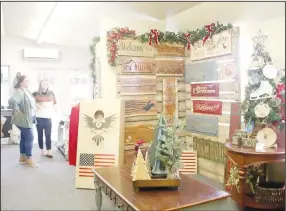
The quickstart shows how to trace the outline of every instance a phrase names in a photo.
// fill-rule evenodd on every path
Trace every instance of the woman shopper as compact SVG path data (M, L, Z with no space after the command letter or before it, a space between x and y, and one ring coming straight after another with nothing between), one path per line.
M53 157L51 151L51 138L52 122L52 118L54 111L54 106L56 103L56 101L54 93L49 89L49 85L47 81L45 80L41 80L43 81L40 81L38 92L33 93L34 96L36 100L36 115L37 125L38 139L39 147L42 151L42 155L52 158ZM44 151L43 140L43 132L45 132L45 142L47 153Z
M34 99L32 95L28 90L29 82L27 76L23 75L18 78L18 79L14 87L16 89L12 96L7 103L11 106L13 110L13 114L11 120L11 124L15 124L19 129L21 133L20 142L20 157L19 162L24 163L31 167L35 167L39 166L32 160L32 152L34 136L33 133L33 123L35 122L35 118L36 104Z

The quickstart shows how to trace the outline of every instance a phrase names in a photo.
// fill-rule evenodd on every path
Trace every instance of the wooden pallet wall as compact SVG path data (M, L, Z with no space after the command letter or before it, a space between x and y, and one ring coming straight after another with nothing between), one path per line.
M231 102L240 102L240 84L239 61L239 32L238 28L234 28L230 31L231 35L231 53L221 56L211 56L211 58L207 58L207 52L204 56L201 50L200 53L200 47L196 45L194 52L192 51L190 57L186 61L185 77L186 118L190 115L196 115L192 117L199 119L204 116L205 118L216 116L218 119L217 124L210 127L217 127L217 135L211 135L194 132L187 132L186 140L188 145L193 147L196 152L197 150L198 162L198 173L216 180L223 183L224 179L224 144L229 137L230 119L230 114ZM214 101L221 101L222 107L222 111L221 115L213 115L200 113L195 113L193 106L195 100ZM210 82L217 83L219 84L219 97L191 96L191 84L205 84ZM214 35L212 40L214 41L208 45L215 45L219 38ZM224 34L220 37L223 38ZM226 49L222 49L223 52Z
M118 51L117 74L117 97L125 100L126 107L125 108L125 150L133 150L134 144L138 139L142 138L146 141L150 141L153 139L154 127L157 123L157 114L163 113L164 99L164 79L169 78L177 79L177 109L178 117L184 125L186 114L186 100L184 74L184 62L185 48L181 46L166 44L160 44L159 46L154 48L154 55L145 52L145 54L137 54L134 56L130 53L126 52L127 49L123 52ZM154 47L147 44L137 43L137 41L130 41L130 45L148 45L143 49L149 49ZM148 104L152 107L148 111Z

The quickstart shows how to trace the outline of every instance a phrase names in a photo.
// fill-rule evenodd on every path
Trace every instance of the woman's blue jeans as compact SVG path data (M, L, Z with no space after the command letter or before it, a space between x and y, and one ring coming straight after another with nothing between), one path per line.
M20 152L21 154L25 154L27 157L31 157L32 155L32 150L34 137L33 130L32 128L23 128L18 126L19 129L21 133L20 144Z

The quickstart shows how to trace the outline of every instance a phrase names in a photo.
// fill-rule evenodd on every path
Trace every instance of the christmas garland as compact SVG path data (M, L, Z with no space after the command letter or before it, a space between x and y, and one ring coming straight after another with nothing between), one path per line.
M193 31L181 32L177 33L166 31L165 33L155 29L151 29L150 32L147 32L141 35L137 36L134 30L130 30L128 27L122 28L114 28L107 32L107 39L108 59L108 63L113 66L117 65L116 64L117 52L118 48L117 43L119 39L130 38L136 39L143 43L147 43L150 45L154 44L155 45L160 45L160 43L171 43L171 44L175 43L180 44L186 47L190 50L191 46L198 41L201 40L203 41L203 44L214 35L234 27L230 24L226 25L220 24L218 21L216 24L214 23L207 25L202 29L198 29Z
M90 51L92 56L90 65L92 78L93 78L93 85L95 85L96 81L96 64L95 66L96 60L96 45L100 40L100 38L98 37L94 37L90 46Z

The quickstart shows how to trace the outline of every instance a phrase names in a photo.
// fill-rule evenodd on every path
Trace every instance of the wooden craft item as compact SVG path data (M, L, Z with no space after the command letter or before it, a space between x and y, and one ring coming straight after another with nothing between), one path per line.
M203 97L201 96L208 97L218 97L219 95L219 84L217 83L197 83L195 84L191 84L191 96L194 97Z
M185 67L184 60L182 59L178 60L180 59L174 60L174 59L172 60L156 60L156 75L159 76L182 76L184 75L184 71Z
M155 60L154 58L134 57L130 57L122 56L118 58L117 66L118 72L118 74L130 74L134 75L138 74L155 75Z
M255 148L257 141L256 139L248 138L243 138L242 136L242 146L244 147L251 148Z
M265 147L269 147L273 146L276 142L277 138L277 135L275 131L270 128L264 128L260 130L257 135L256 138L257 139L259 143L263 143Z
M178 92L177 79L175 78L164 78L163 81L163 114L166 115L168 123L172 123L174 119L178 119Z
M179 169L180 173L187 174L197 174L197 152L195 151L183 151L181 157L181 161L183 165L183 168Z
M136 100L138 99L132 100L126 100L125 103L125 117L138 116L142 116L157 115L157 102L156 98L151 98L149 99L144 99Z
M121 95L141 95L152 94L156 94L157 89L156 82L156 77L154 76L119 76L118 80L119 82L119 91Z
M232 137L232 144L234 145L241 146L242 142L241 139L243 138L240 136L236 135Z
M217 115L222 115L222 102L220 101L216 101L198 100L193 100L193 112L196 113L208 114Z
M196 61L215 57L229 55L232 53L232 30L230 29L214 35L210 38L203 44L202 40L197 41L191 48L191 59L192 61Z
M238 61L234 60L235 61L222 62L218 64L219 75L219 79L222 80L229 80L236 79L239 75L239 70Z
M191 133L196 133L211 136L217 136L218 134L218 117L216 116L206 116L190 114L187 116L186 125L186 130Z
M125 144L133 144L137 142L138 140L143 139L145 143L146 142L150 142L153 141L154 129L155 128L154 125L150 124L140 124L142 125L126 126L125 127L125 137L124 135Z
M179 56L184 57L185 55L185 49L183 45L172 44L168 44L168 43L166 44L161 44L157 46L156 47L156 55L159 56Z
M123 148L124 140L124 101L118 99L110 100L105 100L83 100L80 104L78 132L77 158L75 184L76 188L94 189L92 169L105 167L116 166L123 164L124 152L124 146Z
M194 136L193 139L193 144L194 150L198 151L197 152L197 156L211 161L223 164L225 161L225 148L224 144L216 141L212 141L211 139L207 139L200 137Z
M240 103L236 102L232 102L231 105L230 119L229 136L229 140L232 140L232 136L234 135L236 130L241 128L241 107Z
M148 45L148 43L141 43L140 41L132 39L119 39L117 44L118 50L117 52L118 56L130 56L139 57L137 56L144 57L154 57L155 53L155 51L153 45Z
M139 147L136 159L134 166L134 168L132 170L132 177L134 183L134 181L147 180L151 180L151 178L147 168L146 165L144 158L140 149Z
M245 137L246 139L247 135L247 132L243 130L236 129L235 131L235 135L239 136L240 137Z
M218 70L218 65L216 61L207 61L209 62L204 62L196 63L186 64L185 69L185 82L187 83L205 81L213 81L218 80L218 75L217 68Z

